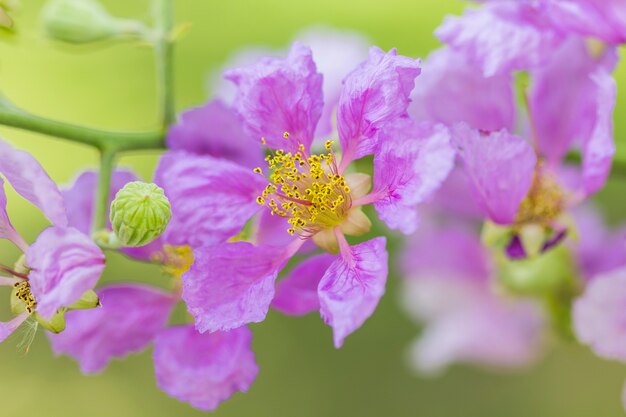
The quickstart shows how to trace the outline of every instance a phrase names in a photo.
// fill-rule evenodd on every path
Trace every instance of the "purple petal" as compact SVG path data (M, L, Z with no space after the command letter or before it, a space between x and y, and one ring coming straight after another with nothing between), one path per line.
M337 257L325 254L312 257L300 263L282 280L277 285L275 297L271 306L287 315L293 315L298 316L307 314L314 311L319 310L320 306L317 289L320 281L329 267Z
M24 312L19 315L14 317L14 318L7 322L0 322L0 343L7 339L29 316L29 313Z
M579 340L583 343L589 345L596 354L602 357L626 361L626 269L619 269L599 276L589 283L583 295L575 302L573 310L573 320L575 332Z
M29 280L31 291L37 302L37 313L49 321L60 307L67 307L78 301L85 292L93 288L97 282L104 268L105 257L100 248L85 235L73 228L50 227L44 230L26 252L26 263L31 269Z
M155 174L155 182L163 187L172 207L172 218L163 236L164 241L175 246L189 245L195 247L223 242L240 232L244 225L261 208L255 201L267 183L263 177L249 169L228 161L207 156L200 156L180 151L164 153Z
M613 157L616 150L613 138L613 110L616 104L617 86L612 76L606 70L600 69L590 76L597 87L596 119L590 137L583 142L582 154L583 158L583 189L588 194L592 194L603 187L610 173Z
M374 161L374 193L379 195L380 199L374 203L380 218L392 229L397 229L406 234L414 233L418 224L416 206L428 200L444 181L454 165L455 152L451 145L448 129L440 125L434 126L427 124L419 125L408 118L397 122L380 133L381 149L376 153Z
M75 228L85 234L90 234L91 232L98 180L98 172L91 170L83 172L78 176L70 187L61 191L66 205L69 225ZM117 170L112 174L111 189L109 194L108 205L115 198L115 194L127 183L137 180L137 176L132 172L128 170Z
M0 173L4 175L16 192L40 209L53 224L59 226L67 226L68 222L64 204L62 196L58 188L39 163L27 152L16 149L0 139Z
M316 138L324 137L333 133L334 129L335 114L341 93L344 78L367 57L370 42L365 36L359 33L325 26L316 26L305 29L294 37L310 47L313 52L318 70L323 76L324 109L315 134Z
M48 333L55 355L67 354L78 361L82 372L86 374L101 372L113 358L123 358L129 354L143 350L166 325L170 313L176 301L173 295L146 285L134 284L112 285L97 291L102 307L84 310L74 310L66 313L66 329L58 334Z
M598 38L608 43L617 44L626 42L626 3L622 0L552 0L549 4L549 12L555 24L566 30L575 32L581 35Z
M246 167L254 167L263 163L263 155L258 138L252 137L243 130L243 122L237 114L220 100L213 100L202 106L185 111L181 114L177 123L170 127L166 141L168 148L175 150L180 150L203 155L207 155L217 158L221 158L238 163Z
M553 56L547 64L533 72L533 83L529 98L533 128L536 135L535 139L541 154L552 164L558 164L570 149L575 141L590 137L597 119L600 104L610 105L609 85L603 85L604 89L599 91L599 85L590 76L601 68L606 68L607 71L614 67L616 60L616 55L613 49L606 52L601 59L594 57L583 39L571 38L553 52ZM569 88L555 88L555 85L567 85Z
M473 188L476 201L490 218L494 222L500 224L510 224L514 221L518 207L530 188L537 159L531 146L522 139L503 130L498 132L486 133L471 129L467 125L460 124L455 126L452 132L452 140L457 149Z
M269 148L284 149L296 152L300 143L308 150L312 141L317 124L320 118L323 106L322 75L317 72L310 49L296 42L286 59L265 58L252 66L226 72L225 76L239 86L233 106L242 117L252 137L258 140L264 137ZM284 132L290 132L290 137L287 141L283 136Z
M552 53L562 39L560 32L555 30L552 23L546 13L544 4L526 2L503 1L490 3L478 9L468 9L462 17L448 16L435 32L439 39L467 56L471 62L478 64L486 77L514 70L530 69L542 64Z
M419 60L397 55L396 49L392 49L388 54L376 47L371 47L368 60L362 64L345 79L337 112L337 122L340 141L343 153L341 164L345 168L348 162L374 152L377 142L376 137L378 132L386 124L407 115L407 108L410 101L409 96L414 87L415 79L420 73Z
M260 322L264 320L274 295L274 284L279 270L284 261L285 249L271 246L255 246L246 242L235 242L201 247L194 250L194 262L189 270L183 274L183 298L187 305L189 313L194 317L197 329L202 333L233 329L252 322Z
M208 411L216 409L219 403L229 398L237 391L246 392L256 377L258 370L251 344L253 334L245 327L225 332L199 334L191 325L170 328L159 333L155 339L153 356L156 376L158 386L169 395L202 410Z
M333 329L334 344L336 348L341 347L345 338L357 329L371 316L384 292L388 271L387 260L386 241L385 237L378 237L351 247L350 252L333 262L320 281L318 288L321 315L326 324L330 325Z
M6 210L7 200L4 188L4 180L0 177L0 239L7 239L15 244L18 248L24 252L28 249L28 245L15 229L11 223Z
M509 368L526 366L536 358L539 350L543 328L543 322L537 308L532 305L521 303L508 306L488 303L457 311L434 321L427 325L418 341L412 347L411 358L414 366L422 372L436 372L455 362L462 362Z
M462 54L448 47L444 47L430 54L423 65L422 73L411 96L412 102L408 112L417 120L452 125L458 122L464 122L474 128L490 131L504 129L513 130L515 118L515 101L511 74L501 74L485 78L482 73L469 63Z

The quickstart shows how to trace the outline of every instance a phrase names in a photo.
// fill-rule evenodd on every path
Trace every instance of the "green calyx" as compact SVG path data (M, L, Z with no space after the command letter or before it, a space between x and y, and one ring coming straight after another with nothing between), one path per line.
M171 209L169 201L161 188L154 184L137 181L126 184L117 194L111 205L110 218L114 233L121 244L132 247L145 245L156 239L164 232L171 217Z

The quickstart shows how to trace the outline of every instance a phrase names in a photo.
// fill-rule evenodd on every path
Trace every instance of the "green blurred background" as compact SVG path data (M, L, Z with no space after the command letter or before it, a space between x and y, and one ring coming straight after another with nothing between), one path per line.
M375 315L337 351L332 347L330 331L315 314L302 318L290 318L271 312L263 324L253 325L255 349L261 372L248 394L237 394L213 413L217 416L301 416L378 416L575 417L623 415L620 397L626 374L626 367L594 358L585 348L559 344L534 369L503 373L458 366L439 378L421 378L406 367L406 349L418 331L399 309L397 277L392 274L387 293ZM397 47L402 54L425 57L438 44L432 33L445 14L461 12L464 4L456 0L386 0L381 2L320 0L310 2L275 0L176 0L177 21L194 23L191 31L176 50L176 106L180 110L203 102L207 96L207 73L219 66L234 50L250 44L283 47L301 28L320 23L364 32L383 49ZM42 0L25 0L16 17L20 35L8 42L0 42L0 91L21 107L41 115L97 127L133 129L150 128L156 121L153 57L151 49L125 44L94 48L67 48L43 39L38 22ZM53 357L44 334L39 332L28 354L17 348L19 333L0 346L0 416L92 417L107 416L190 416L204 414L170 398L156 388L149 351L112 364L101 376L83 377L72 359ZM2 137L33 153L54 179L65 185L82 169L95 166L97 154L91 149L60 140L0 127ZM166 281L157 268L136 264L120 256L111 256L104 280L141 280L163 285ZM10 214L18 230L31 242L46 224L39 212L9 192ZM624 179L612 181L600 198L612 222L618 222L624 215ZM105 4L116 15L148 19L148 0L107 0ZM149 179L157 156L153 154L126 155L121 161ZM620 96L616 117L616 136L620 144L626 132L626 96ZM19 254L9 245L1 243L0 262L11 265ZM626 69L623 64L618 71L620 86L626 83ZM626 158L626 145L619 155Z

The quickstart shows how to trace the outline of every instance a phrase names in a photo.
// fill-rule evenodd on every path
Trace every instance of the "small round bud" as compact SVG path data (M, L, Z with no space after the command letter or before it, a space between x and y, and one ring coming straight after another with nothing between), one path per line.
M139 37L146 30L141 22L117 18L110 15L106 9L96 0L49 0L45 7L42 16L42 25L47 36L53 39L76 44L90 43L120 37Z
M144 246L157 238L164 232L171 217L171 209L169 201L161 188L154 184L137 181L128 183L119 191L111 204L110 219L114 232L121 243L127 246Z

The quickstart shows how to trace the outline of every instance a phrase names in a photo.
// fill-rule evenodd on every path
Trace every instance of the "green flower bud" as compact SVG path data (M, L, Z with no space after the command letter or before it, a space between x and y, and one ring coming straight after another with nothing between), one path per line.
M154 184L137 181L126 184L117 194L111 205L110 218L113 229L119 241L126 246L144 246L157 238L164 232L171 217L171 209L169 201L161 188Z
M111 16L105 8L96 0L50 0L45 6L42 16L42 24L46 35L53 39L76 44L88 43L123 37L139 38L147 31L141 22L131 20L121 19Z

